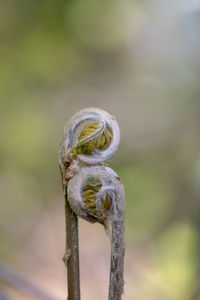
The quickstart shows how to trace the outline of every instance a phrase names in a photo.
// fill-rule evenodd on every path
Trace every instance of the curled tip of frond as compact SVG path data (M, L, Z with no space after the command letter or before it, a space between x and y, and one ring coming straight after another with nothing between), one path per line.
M88 165L94 165L102 163L111 157L117 149L119 144L120 138L120 132L118 124L115 118L105 111L97 108L87 108L76 113L67 123L65 127L64 132L60 155L60 163L63 165L72 160L77 159L82 162ZM76 136L81 127L83 127L80 133Z
M77 215L91 222L98 222L103 224L107 224L108 219L112 218L115 202L120 202L120 208L123 212L125 203L124 201L123 188L122 184L119 182L117 174L113 170L108 167L94 166L80 168L79 170L73 177L69 182L67 191L70 205Z

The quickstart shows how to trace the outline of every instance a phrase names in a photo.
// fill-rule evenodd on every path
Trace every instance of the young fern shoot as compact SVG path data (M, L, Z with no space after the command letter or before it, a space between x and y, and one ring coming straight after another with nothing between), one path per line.
M98 222L103 225L110 237L111 245L110 279L109 288L109 300L120 300L123 292L124 279L123 278L124 254L125 250L124 235L125 195L123 186L118 175L103 163L112 156L118 147L120 139L120 133L118 124L115 118L103 110L96 108L89 108L81 111L74 115L67 124L64 130L64 134L60 154L60 166L63 189L65 193L66 204L66 229L67 233L65 259L68 271L68 299L72 300L76 300L80 299L79 275L78 248L78 225L76 216L80 217L92 223ZM112 233L109 232L110 225L111 223ZM78 138L75 138L78 132L79 130Z

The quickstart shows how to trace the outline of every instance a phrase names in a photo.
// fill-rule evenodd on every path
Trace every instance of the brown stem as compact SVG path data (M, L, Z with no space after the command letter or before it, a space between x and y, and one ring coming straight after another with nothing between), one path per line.
M80 285L79 264L79 253L78 232L78 220L77 216L72 210L69 204L67 195L67 191L65 191L65 207L66 229L66 246L65 253L63 259L64 262L67 268L68 290L68 300L80 300Z
M121 201L120 196L116 194L115 197L116 201L113 204L114 208L114 212L112 222L112 229L111 252L110 274L109 293L109 300L121 300L122 295L124 286L124 278L123 274L124 270L124 256L125 252L124 231L124 208L123 201Z

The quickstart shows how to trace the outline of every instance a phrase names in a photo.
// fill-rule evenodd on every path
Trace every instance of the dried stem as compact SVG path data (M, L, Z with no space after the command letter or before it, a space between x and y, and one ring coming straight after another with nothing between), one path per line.
M65 253L63 259L64 262L67 268L68 293L68 300L79 300L80 298L80 284L79 263L79 253L78 232L78 220L77 216L72 210L69 204L67 196L67 190L65 193L65 207L66 229L66 246Z
M124 282L123 272L124 270L124 256L125 252L124 231L124 208L123 204L125 200L126 199L122 199L123 196L124 198L124 194L121 194L121 198L117 201L114 202L114 212L112 222L112 228L111 251L110 273L109 292L109 300L121 300L122 292L123 294Z

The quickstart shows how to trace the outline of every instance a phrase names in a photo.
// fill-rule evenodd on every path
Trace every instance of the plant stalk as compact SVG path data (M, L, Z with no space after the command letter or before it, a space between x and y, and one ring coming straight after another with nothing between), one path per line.
M63 259L64 262L67 268L67 273L68 295L68 300L80 300L80 283L79 260L79 253L78 230L78 220L77 216L72 210L69 204L67 195L67 191L65 189L65 209L66 231L66 244L65 253Z
M125 252L124 229L124 206L125 200L124 195L125 194L121 195L121 200L119 195L117 195L118 199L113 203L114 208L114 212L112 222L112 229L111 250L110 274L109 291L109 300L121 300L124 288L124 258Z

